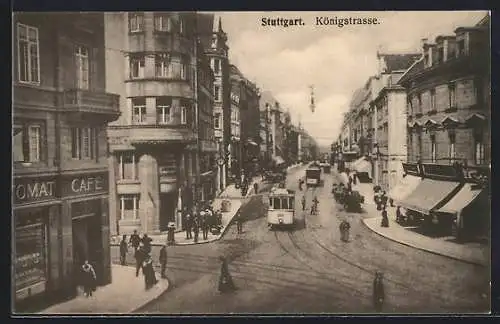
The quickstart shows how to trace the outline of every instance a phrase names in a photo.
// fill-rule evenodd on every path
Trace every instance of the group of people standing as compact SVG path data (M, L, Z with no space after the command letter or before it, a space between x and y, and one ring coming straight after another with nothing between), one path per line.
M149 289L155 285L158 281L155 273L152 256L151 257L152 245L152 239L146 234L141 238L135 229L127 242L127 236L123 235L120 244L120 265L126 265L126 258L129 246L134 249L134 253L136 273L137 278L141 269L144 276L146 289ZM166 278L166 261L167 263L166 245L164 245L160 251L159 263L161 267L161 274L162 278Z
M381 210L382 219L381 222L381 227L389 227L389 223L387 209L388 198L385 191L383 191L379 188L375 188L375 191L374 200L376 204L377 208L377 210Z
M202 207L195 206L190 212L186 206L183 210L183 218L185 226L186 235L186 239L193 239L196 244L199 239L200 229L202 233L203 240L208 240L208 234L211 230L216 233L221 230L222 222L222 215L220 210L214 211L210 203Z

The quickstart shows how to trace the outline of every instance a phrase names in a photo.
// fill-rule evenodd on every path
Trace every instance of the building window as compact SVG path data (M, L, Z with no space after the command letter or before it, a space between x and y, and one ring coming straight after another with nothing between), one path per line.
M155 31L168 32L172 31L171 30L171 20L169 16L165 14L155 14L154 21Z
M474 132L474 150L475 148L474 155L474 161L476 165L481 165L485 164L484 138L482 129L475 129Z
M432 163L436 163L436 140L435 135L431 135L430 137L431 143L431 161Z
M136 158L134 152L122 152L119 156L119 164L120 178L121 180L128 179L134 180L137 179Z
M146 122L146 99L144 98L133 98L132 100L133 118L133 122L136 124L141 124Z
M19 81L22 82L37 84L40 82L39 57L39 45L38 28L32 27L22 24L17 24L18 38L17 37L18 45L18 67Z
M156 54L155 57L155 76L158 77L170 77L171 75L171 63L170 56L167 54Z
M451 83L448 85L449 93L449 108L456 108L456 85L455 83Z
M157 99L156 97L156 102L157 120L159 124L166 124L170 122L171 105L172 101L171 97L158 97Z
M187 71L188 67L187 60L183 60L180 65L180 79L183 80L188 80L187 75Z
M457 54L458 56L462 56L466 55L466 52L465 39L459 39L457 43Z
M412 98L413 100L412 96L408 96L407 100L407 104L408 108L407 109L410 116L413 115L413 105Z
M145 74L145 61L144 57L131 57L130 60L130 77L133 78L144 78Z
M129 13L129 32L139 32L143 31L143 14L137 13Z
M179 32L180 34L184 34L185 32L184 20L181 17L179 20Z
M214 85L214 99L215 101L219 101L221 100L220 95L220 86L218 85Z
M181 124L183 125L187 124L187 107L183 106L182 105L180 110L181 112Z
M221 60L216 58L214 59L213 60L213 66L214 72L215 74L219 74L221 71Z
M72 159L84 160L93 159L95 156L95 150L97 138L95 129L86 127L85 128L73 127L71 130L72 152Z
M432 89L430 92L430 111L432 112L436 111L436 93L435 89Z
M41 161L42 137L42 126L37 124L26 125L19 124L15 124L13 128L13 154L14 162L37 162Z
M134 220L138 218L139 200L139 196L137 195L121 195L120 198L120 210L121 220Z
M77 88L80 89L88 90L89 86L89 52L87 47L78 45L75 49L75 55L77 74Z
M450 133L449 136L449 157L450 163L451 165L454 161L456 157L455 145L456 141L456 137L455 133Z
M217 46L217 36L214 36L212 39L211 44L211 48L216 48Z
M214 128L217 129L221 129L221 114L219 113L215 113L214 120Z

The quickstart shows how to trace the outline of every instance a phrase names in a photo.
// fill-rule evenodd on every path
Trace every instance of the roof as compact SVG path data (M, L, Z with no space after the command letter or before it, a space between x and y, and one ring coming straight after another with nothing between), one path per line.
M406 81L413 76L417 74L424 69L424 62L423 57L419 57L421 58L419 60L414 62L412 66L409 67L407 71L403 74L398 83L398 84L402 84Z
M214 14L204 13L197 13L197 31L200 37L200 41L205 49L209 48L211 44L212 34L213 34L214 22L215 17Z
M267 103L271 105L271 108L275 106L276 103L280 104L279 103L270 91L263 91L261 92L260 101L260 110L263 111L266 109L265 104Z
M418 60L421 56L421 54L378 54L379 57L382 57L385 62L385 68L384 73L392 73L393 71L406 70L413 64L415 60Z

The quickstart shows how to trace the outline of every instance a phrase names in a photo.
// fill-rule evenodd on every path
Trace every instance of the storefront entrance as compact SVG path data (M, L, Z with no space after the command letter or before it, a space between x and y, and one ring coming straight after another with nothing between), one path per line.
M168 222L175 222L175 211L177 204L177 192L176 191L168 193L160 193L160 231L168 231Z
M103 249L100 216L101 216L99 200L92 201L77 202L72 204L72 225L73 247L73 256L74 268L78 271L75 273L79 274L79 271L85 260L87 260L93 265L96 272L98 285L103 281Z

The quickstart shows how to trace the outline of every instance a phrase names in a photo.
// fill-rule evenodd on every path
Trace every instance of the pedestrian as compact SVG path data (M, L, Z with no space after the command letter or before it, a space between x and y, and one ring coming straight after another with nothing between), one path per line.
M120 244L120 264L122 265L126 265L126 255L128 252L128 245L126 239L127 238L126 235L123 235Z
M236 287L229 272L227 261L228 260L224 257L222 256L219 258L221 262L221 271L219 280L219 284L218 288L219 292L223 293L232 291L236 290Z
M357 180L358 176L357 177L357 172L354 172L353 175L353 184L356 185L357 184Z
M382 311L385 298L383 279L383 273L377 271L375 275L375 278L373 284L373 299L374 307L377 312L381 312Z
M257 182L256 181L253 185L254 193L257 194L259 193L259 187Z
M207 240L210 226L209 221L209 212L208 207L205 211L205 213L202 220L202 226L203 240Z
M243 232L243 220L240 211L238 211L236 216L237 226L237 232L238 234L242 234Z
M159 260L161 268L161 276L162 278L166 278L166 274L167 256L167 246L165 245L163 245L160 251Z
M311 214L311 215L316 214L318 213L318 209L317 209L319 201L315 195L312 201Z
M84 291L85 296L88 297L92 296L93 291L95 291L96 287L96 275L95 271L93 267L89 262L88 260L85 260L83 265L82 266L82 284Z
M140 236L138 235L137 230L134 230L133 234L130 236L130 240L129 241L130 245L134 248L134 252L136 252L138 250L141 240Z
M147 291L149 289L157 283L157 281L153 266L153 262L151 256L147 255L142 266L144 278L145 278L145 287Z
M303 180L301 177L299 180L299 190L302 191L303 187Z
M142 240L144 251L147 254L151 253L151 249L152 249L151 245L152 243L152 239L146 234L144 234Z
M301 200L302 206L302 211L305 211L306 205L306 199L305 195L303 195Z
M400 211L400 206L397 206L396 211L396 222L401 224L402 222L403 224L401 209Z
M197 214L195 217L194 215L193 222L194 240L195 243L197 243L199 238L199 219Z
M192 239L192 224L193 222L192 215L186 208L185 213L185 221L186 221L185 225L186 235L186 239Z
M349 236L350 224L347 220L343 220L340 224L339 227L341 235L341 240L344 242L348 242L349 240Z
M382 212L382 216L381 227L387 227L385 228L389 227L389 223L388 216L386 209L384 208Z
M382 194L381 199L382 209L386 209L388 200L388 198L385 191L383 191Z
M142 267L142 265L146 257L146 254L143 248L142 247L137 249L134 256L136 260L136 277L138 277L139 273L139 271Z

